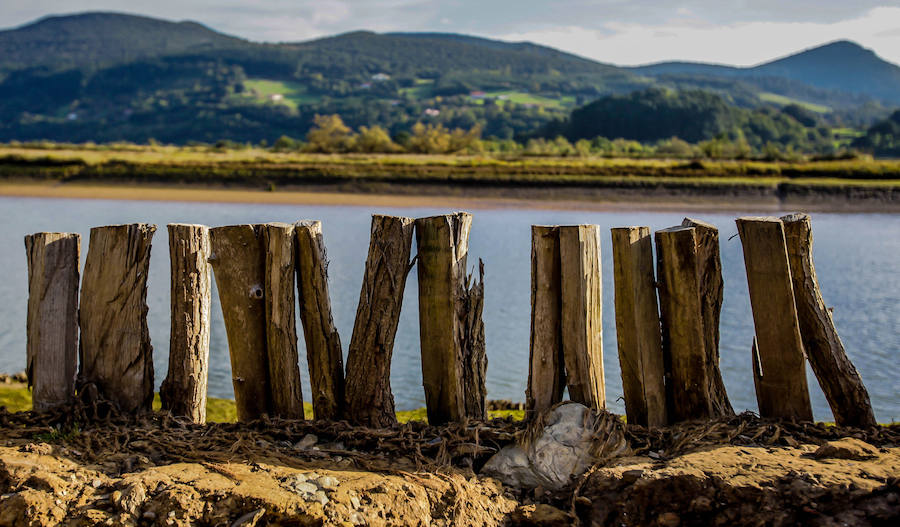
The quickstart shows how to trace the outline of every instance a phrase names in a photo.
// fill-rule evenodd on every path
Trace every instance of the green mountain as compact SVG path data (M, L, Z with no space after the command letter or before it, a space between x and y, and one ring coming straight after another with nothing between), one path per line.
M629 69L635 73L657 77L672 75L687 75L709 77L739 78L753 82L764 83L779 79L798 82L816 88L872 97L891 104L900 104L900 67L882 59L873 52L849 41L836 41L753 67L741 68L720 65L684 62L667 62Z
M283 135L302 139L316 115L339 114L350 127L379 125L395 136L409 132L417 121L462 128L481 127L484 135L506 139L529 136L544 127L564 122L572 111L595 100L656 88L677 93L702 90L718 97L723 105L745 109L803 107L824 125L864 127L891 114L874 92L858 54L841 55L830 64L834 71L853 71L836 86L827 85L829 71L816 73L822 58L812 52L774 62L765 74L745 75L740 68L683 64L630 69L605 64L536 44L505 42L458 34L353 32L306 42L275 44L256 43L226 35L192 22L173 22L118 13L86 13L46 18L28 25L0 32L0 141L43 139L63 141L146 141L151 138L166 142L213 141L224 139L245 142L273 141ZM880 79L897 68L868 53L868 72ZM672 135L692 136L690 112L679 123L683 130ZM900 91L883 82L881 100L889 100ZM611 137L625 136L624 132L609 131Z
M0 72L26 68L42 67L50 69L94 67L102 65L125 62L136 59L242 45L245 41L216 32L197 23L188 21L176 23L146 17L113 13L85 13L65 16L51 16L21 27L0 32Z

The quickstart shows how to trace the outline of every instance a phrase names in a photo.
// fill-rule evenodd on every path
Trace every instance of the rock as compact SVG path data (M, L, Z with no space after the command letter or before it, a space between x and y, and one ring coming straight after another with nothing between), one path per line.
M496 478L509 486L533 488L539 486L549 490L559 490L569 482L571 477L583 474L598 457L609 457L623 455L629 452L624 436L624 429L620 420L612 414L594 412L585 406L577 403L567 403L555 407L543 420L543 428L539 433L530 435L535 438L527 445L509 445L491 458L482 469L482 474Z
M358 509L360 506L360 501L358 497L357 496L353 496L350 498L350 502L353 509Z
M307 434L304 438L293 445L293 448L297 450L303 450L308 449L314 445L318 442L318 437L312 434Z
M308 482L294 482L289 485L291 489L300 494L312 494L316 493L319 489L315 484Z
M839 440L827 442L818 448L812 455L817 459L845 459L862 461L878 457L879 453L877 448L863 441L853 438L844 438Z
M329 502L329 498L326 496L325 492L321 490L317 490L314 494L313 501L317 501L323 505L323 506L327 504Z
M241 516L232 523L230 527L252 527L256 525L259 520L263 517L266 511L263 507L245 514Z
M316 479L316 485L320 488L331 490L336 488L340 482L337 478L330 476L322 476Z
M565 527L574 524L574 518L569 514L555 507L545 504L537 504L533 505L525 505L517 507L510 515L510 519L514 525L520 526L547 527Z

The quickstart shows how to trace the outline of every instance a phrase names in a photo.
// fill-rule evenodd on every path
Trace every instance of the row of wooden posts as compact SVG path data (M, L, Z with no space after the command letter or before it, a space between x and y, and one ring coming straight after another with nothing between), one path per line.
M461 213L416 219L374 214L364 276L345 369L340 338L334 326L328 290L326 253L320 221L208 227L173 223L168 226L171 267L171 325L168 373L160 389L163 408L200 424L205 421L210 325L211 266L215 276L226 327L238 419L245 422L263 416L303 419L295 311L297 305L305 339L314 417L380 427L396 424L390 381L391 356L408 272L417 266L422 367L428 418L431 424L485 418L485 377L487 365L483 322L483 266L475 283L467 272L468 239L473 216ZM79 301L79 234L39 233L25 237L29 272L27 371L36 410L70 403L76 392L100 395L128 414L150 410L154 383L146 301L150 248L155 225L132 224L92 228ZM682 225L656 232L656 276L649 227L612 228L617 337L628 422L652 426L733 414L719 370L718 331L723 286L717 229L709 224L687 218ZM752 375L762 416L812 420L803 357L808 357L839 424L866 426L875 423L867 392L843 349L819 290L812 261L810 220L805 214L781 218L738 218L737 223L743 246L756 334L752 349ZM532 324L526 410L532 416L560 401L567 387L570 399L603 410L606 399L603 366L600 231L597 225L532 226ZM414 261L409 261L414 231L418 250Z

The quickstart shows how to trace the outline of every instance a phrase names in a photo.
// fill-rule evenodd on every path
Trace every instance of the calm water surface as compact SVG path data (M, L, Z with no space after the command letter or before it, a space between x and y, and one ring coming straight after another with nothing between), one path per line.
M149 328L153 344L157 387L166 374L169 332L169 269L166 223L179 222L219 225L321 219L330 262L329 279L335 319L345 350L352 330L367 250L371 214L377 212L415 217L451 212L432 208L378 209L353 207L33 199L0 197L0 328L0 372L23 371L25 364L25 317L27 302L27 275L23 236L36 231L65 231L82 233L82 259L86 255L90 227L139 221L157 224L149 281ZM500 209L475 211L470 241L470 267L480 257L485 261L485 324L489 363L487 381L489 398L523 400L528 366L530 311L530 225L592 223L603 228L604 346L608 403L613 411L624 412L616 346L609 227L648 224L653 230L679 224L685 213L561 211ZM900 419L900 322L900 215L852 214L817 214L813 216L815 263L826 302L833 307L838 330L872 397L876 416L882 423ZM749 361L753 328L740 243L733 220L744 213L693 213L688 214L716 224L720 230L725 286L721 331L721 370L735 410L757 410ZM419 355L416 272L409 275L392 366L392 386L398 410L425 406ZM220 306L214 292L212 312L210 395L233 398L227 344ZM810 371L808 375L816 419L831 420L830 410ZM309 400L307 366L301 362L306 401Z

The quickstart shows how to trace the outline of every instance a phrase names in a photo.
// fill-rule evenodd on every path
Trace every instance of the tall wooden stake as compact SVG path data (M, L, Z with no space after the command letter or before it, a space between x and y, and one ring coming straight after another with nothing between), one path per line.
M803 346L799 327L783 225L778 218L743 217L736 220L744 251L744 257L756 334L757 354L761 375L758 381L758 402L761 416L812 421L812 413L806 378Z
M78 356L78 303L80 234L40 232L24 237L28 264L28 285L29 289L27 319L26 371L29 385L33 386L32 401L34 410L41 411L68 404L73 398Z
M702 320L704 332L704 347L707 358L709 390L713 415L735 415L728 398L720 370L719 333L721 308L723 301L723 281L718 229L711 224L695 219L685 218L681 226L694 227L697 243L697 258L699 278Z
M193 423L202 424L206 422L207 387L209 364L210 316L211 293L209 229L204 225L168 224L171 277L171 319L168 373L160 388L160 396L163 410L167 410L174 415L188 417Z
M297 243L297 260L296 265L299 296L300 314L306 346L312 396L313 411L316 419L337 420L342 419L345 395L343 358L339 334L333 322L327 279L327 261L321 221L302 221L295 224Z
M616 332L627 418L628 422L645 426L658 427L667 424L664 363L661 342L660 323L654 277L652 243L649 227L626 227L611 229L614 268Z
M423 375L429 424L436 425L468 418L483 419L486 415L484 399L485 392L483 381L486 368L486 355L471 347L479 341L471 337L478 332L474 326L480 325L480 315L476 320L469 317L472 290L468 287L466 268L468 248L468 238L472 220L471 214L460 212L454 214L416 219L416 226L420 329Z
M812 238L810 217L805 214L793 214L781 218L784 225L789 260L800 331L806 355L828 401L837 425L866 427L877 425L868 393L856 369L847 356L843 345L835 327L831 311L826 306L820 290L812 255Z
M531 319L529 373L526 394L526 416L531 417L546 410L562 400L566 379L562 347L561 314L561 290L559 228L554 226L542 226L532 225L531 275Z
M410 267L409 261L414 221L410 218L378 215L373 215L370 244L355 322L348 353L346 373L346 417L354 423L372 427L388 427L397 424L390 384L391 357L401 309L406 280Z
M696 229L692 227L673 227L655 232L663 351L667 375L667 394L669 422L674 423L687 420L708 418L714 416L709 377L710 366L705 348L705 336L702 311L701 286L699 279Z
M299 364L295 309L295 238L293 225L281 223L267 223L262 226L264 243L266 247L266 262L264 296L266 323L267 354L269 373L269 383L273 416L288 419L304 419L304 415Z
M261 227L246 224L211 228L210 233L212 255L211 260L223 313L229 348L238 421L251 421L271 412L272 406L268 379L265 299L266 259Z
M600 245L600 229L598 225L560 226L559 234L560 238L562 306L561 318L563 351L567 374L568 389L571 400L598 410L605 409L605 386L602 345L602 291Z
M94 385L101 396L117 405L120 410L127 413L137 413L151 410L154 390L152 352L147 324L147 310L146 300L151 242L157 226L145 224L131 224L91 228L89 248L85 265L80 307L81 347L80 386Z

